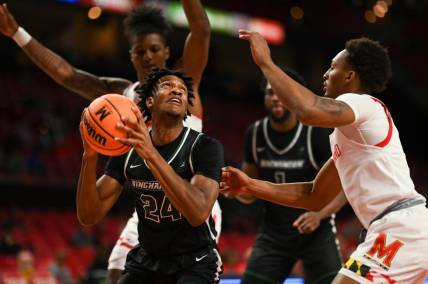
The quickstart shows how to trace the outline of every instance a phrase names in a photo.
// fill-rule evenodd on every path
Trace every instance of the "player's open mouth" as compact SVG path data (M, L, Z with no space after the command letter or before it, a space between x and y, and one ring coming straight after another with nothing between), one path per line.
M181 99L177 98L171 98L173 99L169 99L168 102L169 103L175 104L176 105L180 105L181 107L182 103Z

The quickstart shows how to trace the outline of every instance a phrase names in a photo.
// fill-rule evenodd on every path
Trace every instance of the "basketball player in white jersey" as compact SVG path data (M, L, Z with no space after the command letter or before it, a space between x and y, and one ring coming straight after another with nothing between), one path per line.
M135 90L154 67L165 67L170 54L167 38L170 30L168 25L160 10L141 6L130 13L124 22L125 30L131 46L130 57L135 69L138 81L134 83L124 78L101 77L76 68L64 59L40 43L21 27L18 24L8 9L6 4L1 4L0 9L0 32L6 36L12 38L34 63L38 65L44 72L61 85L85 98L92 100L106 93L117 93L125 95L133 100L137 98ZM202 75L208 60L208 56L210 37L210 26L208 18L199 0L182 0L184 11L189 23L190 31L185 42L182 56L175 67L181 67L187 76L193 77L194 99L189 108L191 115L186 118L185 125L197 131L202 132L202 119L203 111L198 89ZM128 222L112 252L109 263L108 283L115 283L123 269L127 252L138 242L137 227L138 219L134 211L133 216ZM221 224L221 211L217 201L213 208L213 217L216 222L216 228L219 236Z
M387 51L378 43L366 38L355 39L347 42L345 48L334 57L330 67L324 75L324 97L317 96L293 80L278 68L272 61L267 43L258 33L240 30L240 38L249 41L254 61L258 65L280 99L304 124L323 127L336 128L329 138L333 155L325 165L313 182L289 184L277 184L251 179L238 169L228 167L223 170L223 186L225 190L241 191L248 192L257 197L281 204L315 210L321 208L342 189L359 219L368 232L334 280L333 284L364 283L423 283L428 275L428 210L425 206L425 198L415 190L397 129L387 108L381 101L370 95L384 90L391 75L390 61Z

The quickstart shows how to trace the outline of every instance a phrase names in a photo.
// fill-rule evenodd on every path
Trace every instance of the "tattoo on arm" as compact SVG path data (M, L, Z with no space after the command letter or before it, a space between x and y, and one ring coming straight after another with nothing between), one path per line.
M324 112L326 112L334 116L341 116L346 109L347 105L341 101L335 100L333 99L316 96L314 103L314 106L318 108L320 110Z
M86 93L105 93L110 91L109 86L97 77L93 75L79 70L75 70L72 76L66 78L64 81L65 86L81 93L83 91Z

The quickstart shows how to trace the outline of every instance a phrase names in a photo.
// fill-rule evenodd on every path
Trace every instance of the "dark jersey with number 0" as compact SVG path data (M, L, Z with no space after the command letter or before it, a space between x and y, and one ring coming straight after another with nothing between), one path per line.
M293 182L312 181L315 177L319 169L322 165L330 156L330 152L328 144L328 130L324 129L314 128L305 126L299 122L294 128L286 132L277 132L270 127L269 120L266 116L265 118L257 121L248 128L246 133L244 145L245 149L245 161L250 164L256 164L258 171L258 178L276 183ZM261 233L267 233L272 235L280 240L282 236L293 234L299 235L297 230L291 225L305 210L282 206L266 201L262 201L264 213ZM328 219L323 219L321 226L330 225Z

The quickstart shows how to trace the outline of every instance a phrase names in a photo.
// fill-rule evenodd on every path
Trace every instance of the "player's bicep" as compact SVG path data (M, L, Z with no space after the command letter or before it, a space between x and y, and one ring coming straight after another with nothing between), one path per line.
M333 160L329 159L323 166L317 175L314 181L313 186L313 194L319 197L319 202L323 203L323 207L335 198L342 190L342 186L339 175Z
M316 96L313 106L310 109L309 116L308 114L302 122L309 125L331 128L338 127L350 124L355 121L355 116L354 112L351 107L347 104L345 102L328 98Z
M101 77L101 79L107 86L110 93L123 94L124 90L132 84L132 82L128 80L122 78L106 77Z

